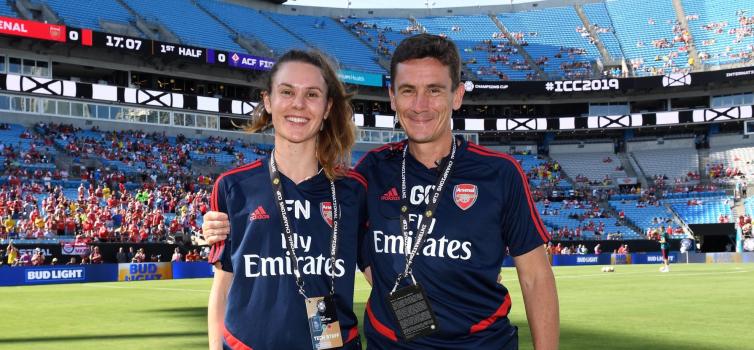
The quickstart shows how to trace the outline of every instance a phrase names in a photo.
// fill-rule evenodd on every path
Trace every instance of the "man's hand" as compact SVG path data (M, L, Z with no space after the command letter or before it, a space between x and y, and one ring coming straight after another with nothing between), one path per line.
M229 220L227 214L221 212L209 211L203 216L202 235L206 242L211 245L220 241L225 240L230 232Z

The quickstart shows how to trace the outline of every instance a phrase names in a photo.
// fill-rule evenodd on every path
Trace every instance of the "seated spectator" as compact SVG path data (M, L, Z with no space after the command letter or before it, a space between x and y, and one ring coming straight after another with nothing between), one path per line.
M103 258L100 252L100 250L98 246L94 246L89 256L89 260L91 264L99 264L103 263Z
M183 257L181 253L180 254L180 250L177 246L174 250L174 252L171 259L171 262L181 262ZM189 261L188 258L188 254L187 257L187 261Z

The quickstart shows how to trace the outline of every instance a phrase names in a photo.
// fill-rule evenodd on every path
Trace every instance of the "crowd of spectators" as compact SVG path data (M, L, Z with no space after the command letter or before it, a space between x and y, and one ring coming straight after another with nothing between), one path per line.
M83 253L79 255L71 255L66 257L68 260L64 262L60 261L57 257L45 255L45 250L38 247L31 249L20 249L11 241L3 250L0 246L0 266L41 266L48 265L52 266L59 265L78 265L112 263L133 263L156 262L167 262L160 254L151 253L148 256L145 248L141 247L135 250L134 246L129 246L127 252L123 246L119 247L114 259L107 260L102 254L99 246L92 246ZM206 261L208 257L209 251L206 247L201 249L197 248L184 248L176 247L170 262L179 262L183 261L187 262Z
M732 25L727 20L704 23L700 27L704 30L713 33L719 37L702 40L698 49L698 57L701 62L707 61L711 59L734 60L738 59L742 62L749 62L754 60L754 45L750 44L740 48L739 44L747 38L754 36L754 16L748 16L748 10L736 10L735 16L738 22ZM710 53L708 47L716 46L720 41L731 44L726 46L722 52L714 52ZM696 21L700 19L698 13L686 16L690 26L692 25L691 21Z

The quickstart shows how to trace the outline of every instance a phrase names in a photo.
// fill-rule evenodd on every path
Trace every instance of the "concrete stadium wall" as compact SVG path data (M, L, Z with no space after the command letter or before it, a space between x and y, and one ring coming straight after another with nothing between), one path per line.
M566 153L570 154L575 153L613 153L614 149L614 145L611 143L594 143L596 144L585 143L581 148L579 144L550 145L550 154L562 154Z
M754 146L754 137L746 137L749 135L737 134L733 135L716 135L709 138L710 147L738 146L745 147L750 147Z
M651 141L631 142L627 142L627 149L629 152L650 150L683 149L695 149L695 145L693 137L688 139L678 139L664 140L662 144L658 144L657 140Z

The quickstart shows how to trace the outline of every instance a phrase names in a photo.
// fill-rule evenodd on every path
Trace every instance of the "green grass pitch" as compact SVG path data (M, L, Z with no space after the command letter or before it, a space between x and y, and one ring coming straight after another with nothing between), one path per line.
M560 301L561 349L754 349L753 343L749 340L754 326L754 264L675 264L670 273L658 273L658 265L617 266L614 273L602 273L599 266L555 268ZM76 350L99 349L206 349L206 305L211 281L207 279L75 284L0 288L0 349L65 349ZM510 316L513 323L519 326L521 349L532 348L515 269L502 269L503 283L509 287L513 297L513 306ZM356 312L361 318L369 290L367 283L359 277L355 288Z

